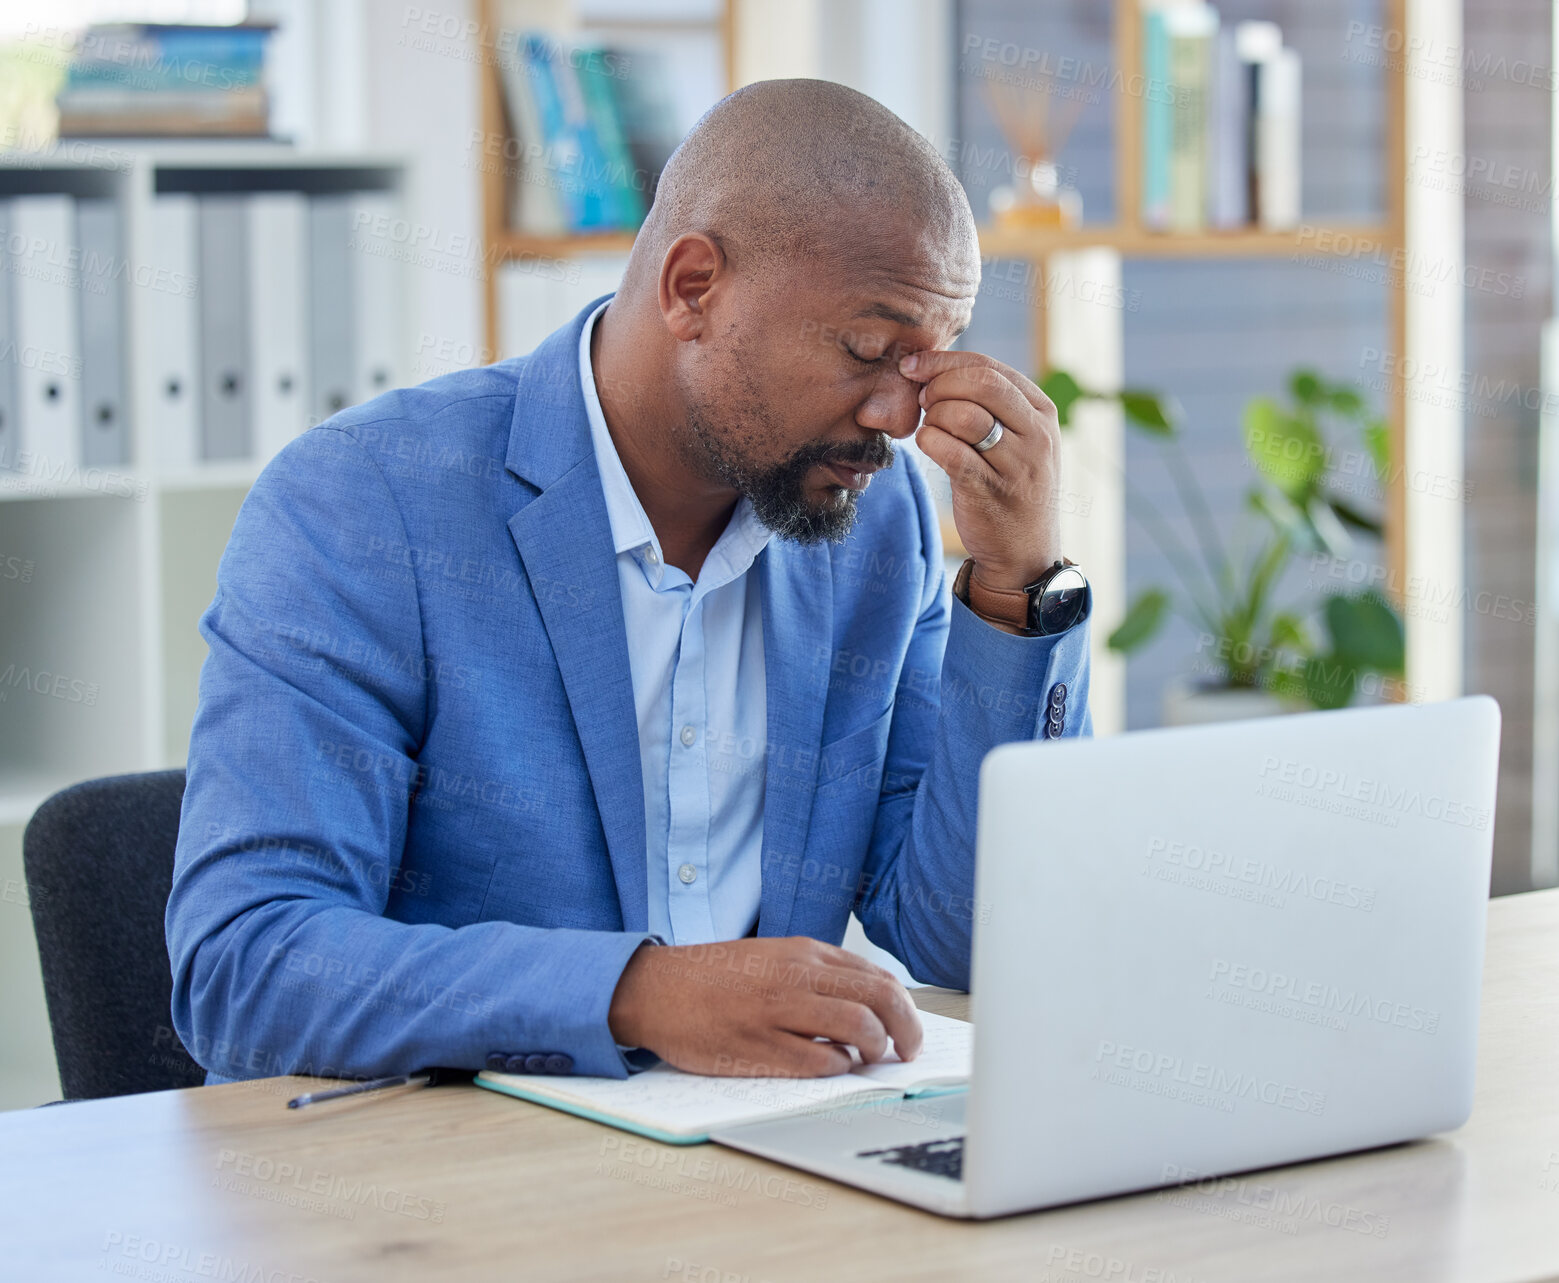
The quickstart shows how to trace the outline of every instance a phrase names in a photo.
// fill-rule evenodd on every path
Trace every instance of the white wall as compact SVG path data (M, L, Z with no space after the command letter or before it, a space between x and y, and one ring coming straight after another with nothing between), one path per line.
M27 1108L60 1099L61 1093L48 1022L38 954L25 889L21 846L22 826L0 824L0 976L5 980L0 992L0 1110Z
M274 18L280 25L270 63L274 131L305 149L328 152L371 152L404 159L410 168L404 208L415 241L405 247L416 256L406 275L409 289L405 343L417 382L458 366L482 364L481 297L482 254L480 212L479 62L492 37L475 29L475 6L468 0L442 0L438 6L408 6L400 0L250 0L253 16Z
M370 150L394 153L411 161L406 213L418 235L418 264L409 271L410 352L417 381L461 365L482 364L481 276L483 269L478 164L480 160L478 59L484 51L485 34L455 38L423 32L406 17L419 11L398 0L333 0L361 7L365 40L363 144ZM472 6L465 0L446 0L438 7L452 19L470 19Z

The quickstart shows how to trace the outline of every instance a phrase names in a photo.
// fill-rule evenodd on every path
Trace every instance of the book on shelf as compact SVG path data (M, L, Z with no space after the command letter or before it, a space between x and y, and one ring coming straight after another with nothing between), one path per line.
M1169 196L1168 226L1173 232L1201 231L1207 224L1208 110L1213 68L1212 51L1219 27L1218 14L1208 5L1186 5L1173 6L1164 11L1168 76L1174 90L1170 116L1170 146L1167 169Z
M1168 36L1164 3L1148 3L1143 10L1142 52L1144 83L1142 133L1143 161L1143 223L1150 228L1161 229L1168 225L1170 212L1169 159L1171 144L1173 90L1169 75Z
M139 89L195 89L222 90L258 85L262 82L267 39L274 28L269 24L242 24L227 26L146 23L142 24L104 24L90 27L77 46L67 73L68 86L100 85Z
M1208 222L1219 230L1237 229L1253 222L1249 200L1250 141L1249 136L1249 86L1247 72L1239 58L1237 33L1232 27L1221 26L1213 53L1215 64L1209 97L1208 124Z
M1295 227L1300 219L1300 60L1297 52L1283 45L1281 30L1274 23L1247 21L1224 27L1215 8L1201 0L1146 0L1142 13L1143 102L1142 107L1142 222L1149 229L1184 233L1255 226L1273 230Z
M101 25L88 28L79 41L57 100L60 136L266 136L269 130L269 108L264 84L266 45L274 27L267 23L248 23L223 26L142 23Z
M554 41L534 35L526 37L522 47L527 84L538 110L546 155L554 164L543 180L554 186L570 230L578 232L604 231L611 228L601 196L602 161L588 118L582 113L582 100L566 60L553 58Z
M673 95L669 61L665 51L609 49L615 70L611 83L612 94L633 169L635 188L641 192L646 210L652 202L660 174L683 136Z
M635 231L647 212L656 179L680 136L663 83L664 65L659 59L594 46L567 44L552 36L530 31L512 42L516 55L500 60L504 104L518 165L509 175L508 216L512 230L539 236Z
M611 225L621 228L637 228L647 213L647 203L636 180L635 166L627 142L607 66L602 59L588 59L577 66L577 81L602 165L604 194Z
M173 90L148 92L106 87L62 91L57 100L60 137L264 136L269 132L268 108L264 91L256 88L213 94L202 91Z
M1297 227L1300 221L1300 148L1301 68L1298 53L1282 46L1253 66L1252 86L1253 106L1253 209L1256 222L1265 229L1277 230Z
M558 166L547 150L540 112L528 83L530 73L522 49L516 44L514 54L499 60L509 132L517 145L509 154L517 158L518 166L507 172L510 180L507 204L507 217L510 228L541 236L563 236L569 229L557 188L549 179Z

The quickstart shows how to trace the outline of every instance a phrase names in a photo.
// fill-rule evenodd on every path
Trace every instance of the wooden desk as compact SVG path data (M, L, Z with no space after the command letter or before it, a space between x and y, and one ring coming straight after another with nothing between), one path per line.
M307 1080L277 1079L0 1114L0 1276L27 1280L98 1278L261 1280L265 1283L467 1279L679 1280L718 1283L880 1279L1148 1283L1272 1280L1533 1280L1559 1275L1559 889L1492 903L1476 1108L1469 1126L1443 1139L1235 1178L1207 1190L1163 1191L980 1224L952 1222L715 1146L674 1149L474 1088L442 1088L298 1112L283 1105ZM961 1016L963 996L922 990L922 1006Z

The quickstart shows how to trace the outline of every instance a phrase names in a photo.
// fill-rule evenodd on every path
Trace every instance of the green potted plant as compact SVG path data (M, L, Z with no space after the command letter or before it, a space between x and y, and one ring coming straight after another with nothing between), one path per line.
M1404 627L1392 606L1376 592L1327 593L1307 603L1281 602L1283 573L1301 556L1315 564L1353 556L1356 540L1380 541L1383 521L1368 507L1371 497L1351 494L1358 478L1372 482L1389 471L1389 436L1385 424L1350 385L1329 383L1312 370L1298 370L1289 378L1287 401L1261 396L1245 406L1242 439L1255 474L1241 519L1226 538L1215 522L1176 429L1177 410L1165 396L1138 390L1107 392L1085 389L1066 371L1053 370L1040 381L1067 427L1073 406L1086 399L1116 402L1128 423L1160 443L1191 538L1187 539L1146 496L1126 482L1128 511L1161 548L1177 579L1175 590L1154 586L1139 593L1107 641L1111 649L1128 656L1154 640L1171 614L1179 614L1198 631L1197 653L1190 678L1166 693L1165 722L1172 725L1259 715L1307 707L1340 708L1361 693L1393 695L1400 691L1404 662ZM1356 448L1338 446L1352 435Z

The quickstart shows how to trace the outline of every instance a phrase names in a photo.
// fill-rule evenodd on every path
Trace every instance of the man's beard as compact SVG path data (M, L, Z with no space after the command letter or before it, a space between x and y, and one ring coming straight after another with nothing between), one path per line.
M808 443L777 465L753 465L730 432L719 430L697 405L688 406L687 423L695 448L711 477L731 486L748 499L758 520L780 538L799 543L842 542L854 526L861 492L832 486L820 504L809 500L806 491L807 475L820 464L838 464L864 471L889 469L894 461L892 440L883 432L851 443Z

